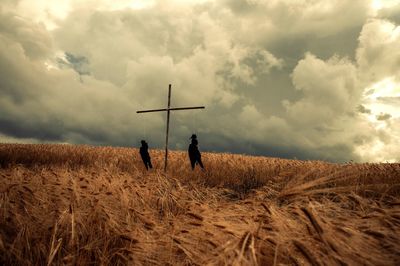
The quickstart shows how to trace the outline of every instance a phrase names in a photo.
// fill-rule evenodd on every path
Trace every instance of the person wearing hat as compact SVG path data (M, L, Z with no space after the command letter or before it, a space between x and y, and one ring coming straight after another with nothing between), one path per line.
M146 169L149 170L149 168L152 169L151 159L148 150L148 145L145 140L141 140L141 144L140 151L139 151L144 164L145 164Z
M197 136L194 134L193 133L190 139L191 139L191 144L189 145L188 152L191 165L193 171L197 162L203 170L204 169L203 162L202 164L201 158L201 154L199 150L197 144L198 146Z

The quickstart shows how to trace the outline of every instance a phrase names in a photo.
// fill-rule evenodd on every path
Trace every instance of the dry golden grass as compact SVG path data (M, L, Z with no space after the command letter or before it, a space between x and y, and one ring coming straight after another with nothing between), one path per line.
M19 145L1 144L0 149L0 264L9 265L238 265L309 265L399 265L400 258L400 164L332 164L316 161L303 161L225 154L203 153L206 171L191 170L185 152L172 152L169 171L166 177L160 170L145 171L136 149L61 145ZM150 151L156 169L162 169L163 151Z

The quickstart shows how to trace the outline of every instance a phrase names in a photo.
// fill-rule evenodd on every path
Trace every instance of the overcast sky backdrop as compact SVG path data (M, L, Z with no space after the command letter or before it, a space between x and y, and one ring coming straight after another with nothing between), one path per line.
M177 0L0 0L0 142L51 142L127 146L138 146L141 139L147 139L151 148L162 148L165 138L165 113L136 114L136 110L165 107L167 100L168 83L172 84L172 106L205 105L207 109L172 113L170 142L173 149L186 149L191 133L197 133L201 150L230 152L303 159L318 159L338 162L353 161L400 161L400 0L203 0L199 1Z

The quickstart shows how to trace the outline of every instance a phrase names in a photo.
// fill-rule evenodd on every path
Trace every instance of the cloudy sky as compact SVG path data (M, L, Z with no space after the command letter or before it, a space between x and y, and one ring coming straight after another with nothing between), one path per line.
M165 113L136 114L136 110L158 108L166 106L168 84L172 83L172 106L206 105L206 110L174 112L171 119L170 141L172 149L186 149L191 133L198 133L201 150L253 154L289 158L326 160L335 162L356 161L400 161L400 0L167 0L0 0L0 142L20 142L37 143L46 142L125 146L138 146L141 139L146 139L152 148L162 148L165 137Z

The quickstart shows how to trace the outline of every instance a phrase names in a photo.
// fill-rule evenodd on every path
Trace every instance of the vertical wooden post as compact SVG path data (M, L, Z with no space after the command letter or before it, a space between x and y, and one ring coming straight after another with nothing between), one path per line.
M170 112L170 108L171 90L171 84L169 84L168 97L168 101L167 118L166 136L165 157L164 173L165 172L167 171L168 151L168 146L169 128Z
M187 110L200 109L204 109L205 107L204 106L186 107L181 107L171 108L170 103L171 105L171 84L169 84L168 95L168 106L167 108L157 109L145 110L137 111L137 113L141 113L158 112L162 112L166 111L167 113L167 118L166 135L165 154L165 159L164 172L168 171L167 170L168 160L168 149L169 129L170 111Z

